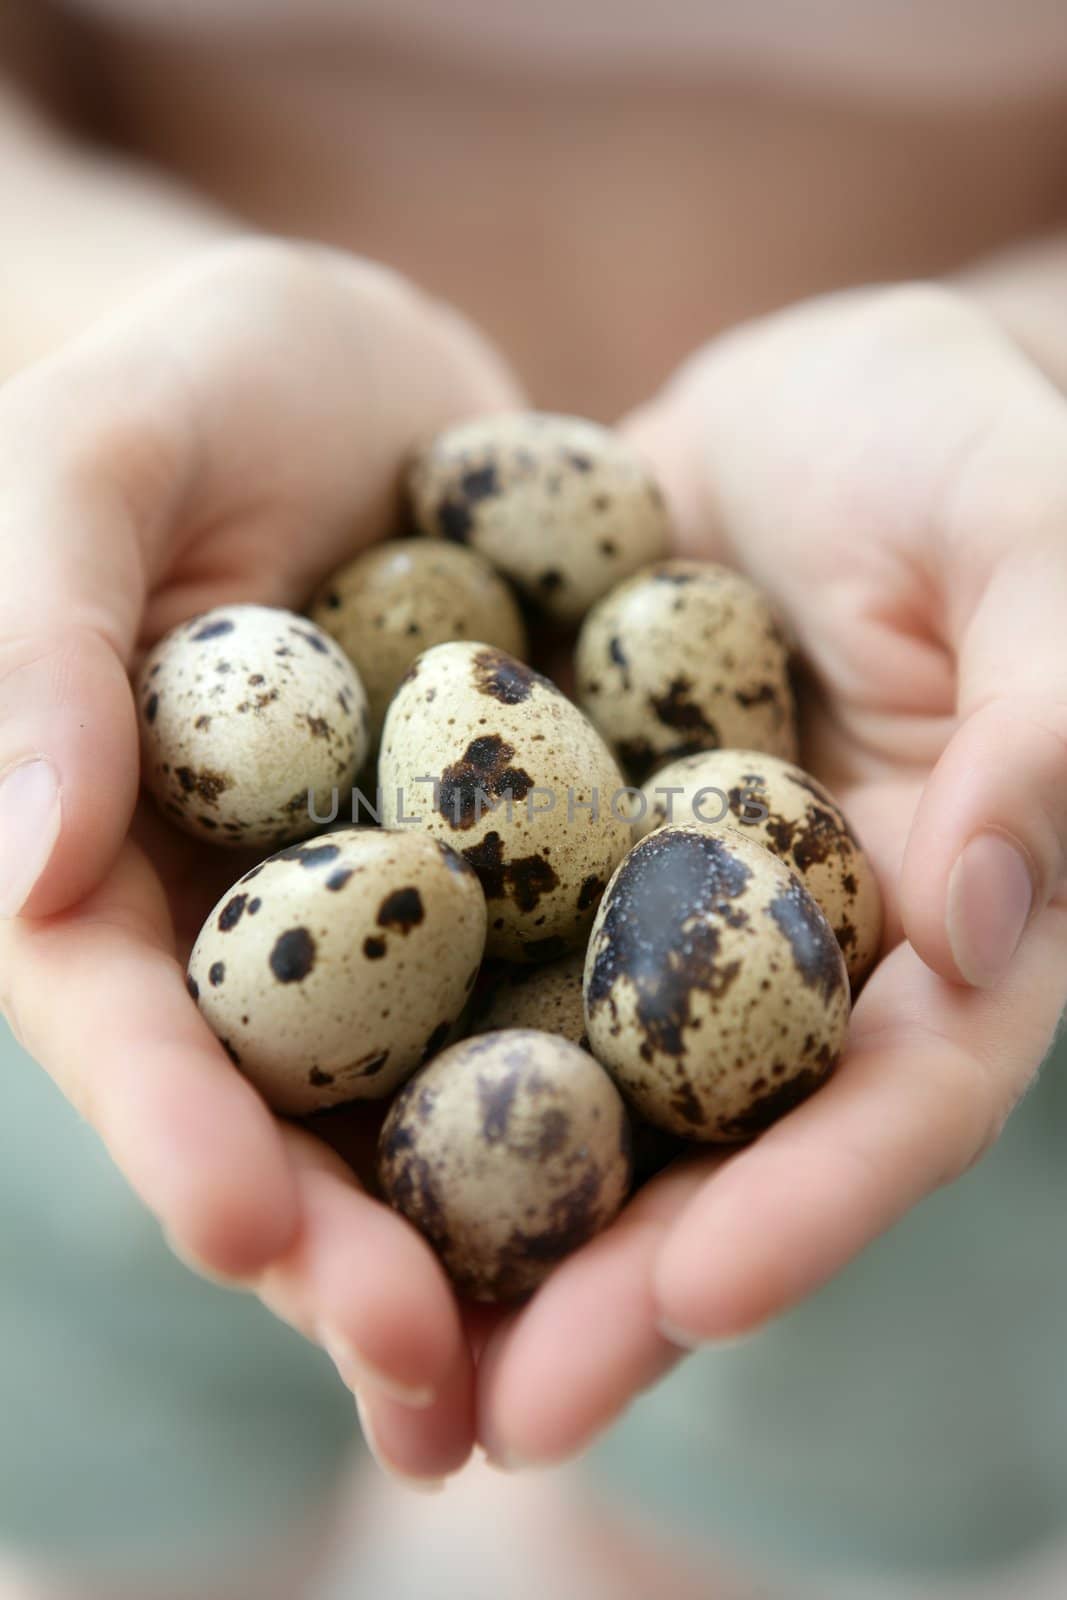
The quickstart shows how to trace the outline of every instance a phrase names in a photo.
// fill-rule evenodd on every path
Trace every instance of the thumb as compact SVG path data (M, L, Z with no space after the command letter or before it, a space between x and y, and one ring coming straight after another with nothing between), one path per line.
M0 609L0 916L51 914L77 901L96 883L114 858L129 825L138 787L138 743L135 711L125 664L135 645L144 589L131 507L111 484L105 458L114 442L100 423L107 410L106 395L84 393L77 363L54 363L9 382L0 400L0 543L4 572ZM93 417L96 444L91 451L82 417Z
M952 526L946 529L945 605L957 655L957 727L923 791L906 848L901 885L901 911L907 935L926 963L945 978L981 987L993 986L1007 969L1028 926L1060 886L1067 861L1067 659L1062 648L1067 618L1067 417L1050 391L1048 417L1028 417L1025 431L1006 424L986 438L970 462L953 502Z

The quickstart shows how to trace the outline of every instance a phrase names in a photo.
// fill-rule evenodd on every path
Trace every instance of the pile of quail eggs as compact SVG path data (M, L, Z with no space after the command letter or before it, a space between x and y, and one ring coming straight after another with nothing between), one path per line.
M174 628L146 657L137 684L145 782L168 819L210 845L273 851L234 882L205 920L188 961L188 990L229 1056L278 1113L320 1122L345 1102L389 1101L377 1148L380 1192L428 1238L461 1292L482 1301L520 1297L617 1214L638 1178L698 1144L748 1141L820 1086L840 1056L854 991L878 955L882 908L872 865L832 796L799 766L788 644L766 598L741 575L708 562L671 559L668 509L648 470L621 437L586 420L521 412L461 424L428 443L411 465L406 485L413 533L362 552L321 586L304 615L248 604L225 605ZM528 631L574 644L573 699L532 665Z

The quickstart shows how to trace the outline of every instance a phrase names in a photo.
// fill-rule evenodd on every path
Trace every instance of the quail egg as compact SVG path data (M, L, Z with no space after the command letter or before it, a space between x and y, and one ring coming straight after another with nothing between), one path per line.
M787 646L767 601L747 579L716 564L676 560L653 566L616 588L591 611L581 629L576 650L577 699L638 783L656 767L680 755L723 746L755 747L792 761L796 754L795 708L789 676Z
M796 871L827 916L843 953L854 988L872 967L880 945L882 918L881 894L872 863L836 801L823 786L803 770L779 758L751 750L725 749L684 757L658 771L643 787L643 814L634 826L638 837L668 822L721 823L737 827L780 857Z
M369 548L330 578L321 588L310 607L310 617L339 643L360 674L369 701L371 742L377 744L388 704L416 655L434 644L467 637L482 640L522 658L526 653L526 631L515 600L506 583L475 550L433 539L398 539Z
M541 1028L587 1049L583 1003L583 978L585 955L583 950L561 960L537 966L512 966L501 968L491 976L483 993L479 995L470 1032L476 1034L508 1028Z
M674 825L653 832L635 846L617 870L600 905L587 956L583 989L590 1047L640 1113L653 1124L692 1140L733 1142L754 1136L817 1088L834 1067L846 1035L850 1005L845 962L827 918L796 874L763 846L733 830Z
M409 477L414 519L421 531L475 547L549 616L563 623L578 621L593 603L623 578L667 553L670 530L663 495L643 460L620 435L582 418L523 411L465 422L439 435L415 461Z
M429 1239L457 1286L471 1298L486 1301L510 1300L531 1292L558 1262L582 1245L614 1218L627 1195L631 1173L629 1125L623 1103L612 1081L590 1055L566 1040L536 1030L516 1029L483 1035L454 1044L414 1078L398 1095L383 1125L379 1148L379 1176L384 1195Z
M548 960L583 946L605 883L632 840L628 815L618 801L623 779L605 744L580 711L550 682L513 657L482 643L456 642L435 646L418 658L391 704L384 728L378 769L384 824L424 828L454 846L478 873L489 905L488 955L505 959Z
M176 627L159 641L143 663L137 686L143 778L165 814L188 833L222 845L276 844L308 834L331 810L335 794L349 789L368 747L368 710L360 677L338 645L309 620L284 610L244 604L219 607Z
M205 1018L233 1060L277 1111L298 1115L349 1100L384 1098L445 1044L477 977L485 940L486 906L475 874L458 855L426 834L350 828L288 847L247 872L214 907L199 934L189 961L188 986Z

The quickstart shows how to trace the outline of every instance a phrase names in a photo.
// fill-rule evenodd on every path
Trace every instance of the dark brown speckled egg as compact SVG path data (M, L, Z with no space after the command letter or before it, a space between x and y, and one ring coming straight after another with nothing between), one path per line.
M459 856L427 835L351 827L289 847L247 872L215 906L200 931L189 961L188 984L201 1012L238 1066L277 1111L300 1115L352 1099L382 1099L445 1045L473 987L485 944L486 907L476 876Z
M518 1029L486 1034L454 1044L407 1084L389 1111L379 1141L379 1177L384 1194L430 1241L460 1291L482 1301L512 1300L533 1291L557 1263L590 1239L616 1216L628 1192L631 1175L630 1134L625 1108L613 1082L589 1054L567 1041L542 1031Z
M421 531L476 548L547 616L561 623L575 622L617 582L668 552L670 531L664 499L647 465L624 437L594 422L570 416L536 412L499 413L459 424L434 439L412 465L409 483L414 519Z
M493 973L482 994L469 1028L469 1033L476 1034L510 1028L535 1028L550 1032L588 1049L583 1006L583 979L585 952L581 950L562 960L535 966L509 966Z
M796 757L797 731L786 643L766 598L745 577L714 563L675 560L652 566L612 591L589 613L578 637L575 661L578 702L611 745L624 768L638 783L667 761L696 751L731 746L761 749L791 760Z
M839 805L823 785L792 763L755 750L726 749L682 758L657 771L644 787L645 815L634 824L638 838L668 822L708 822L735 827L782 858L800 876L829 919L845 958L852 984L856 988L873 965L881 943L882 899L874 867Z
M166 816L185 831L220 846L275 845L307 835L331 811L334 795L347 793L368 749L368 710L360 676L336 643L310 620L284 610L244 604L218 607L170 630L149 653L139 674L137 690L144 781Z
M435 644L461 639L479 639L522 658L526 653L526 631L513 594L492 566L474 550L435 539L390 540L364 551L324 583L310 607L310 616L339 643L356 667L366 689L371 717L371 741L377 744L388 705L414 658Z
M488 904L487 954L507 960L548 960L584 947L599 898L613 869L631 843L629 816L616 804L624 782L611 753L584 715L548 680L511 656L480 643L456 642L433 647L418 658L390 706L382 735L379 774L385 825L423 828L457 849L479 875Z
M845 962L826 916L795 873L761 845L733 831L688 825L663 827L638 843L618 868L600 905L586 960L584 992L589 1045L641 1114L654 1125L698 1142L734 1142L753 1137L815 1090L833 1069L845 1039L851 1007Z

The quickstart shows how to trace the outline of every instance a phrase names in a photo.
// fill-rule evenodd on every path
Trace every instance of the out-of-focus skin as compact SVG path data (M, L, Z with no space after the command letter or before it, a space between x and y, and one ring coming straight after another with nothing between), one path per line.
M0 90L0 371L21 373L0 391L0 774L40 753L59 774L60 806L41 767L19 780L43 831L33 851L0 790L0 846L10 844L0 956L4 1009L23 1040L96 1126L181 1253L257 1289L280 1314L328 1346L360 1397L381 1457L401 1473L429 1479L460 1467L476 1435L505 1463L572 1454L691 1343L751 1328L806 1294L932 1187L962 1171L986 1146L1039 1063L1064 998L1064 753L1067 473L1067 246L1026 242L1064 222L1067 74L1030 9L1013 11L1013 49L967 61L907 49L888 72L823 71L803 40L792 72L781 28L730 47L659 52L649 67L543 47L432 50L413 10L391 38L381 10L347 30L328 6L291 37L270 22L198 33L138 24L135 1L100 3L37 41L46 70ZM678 522L678 551L732 561L767 588L808 656L804 762L840 796L878 866L888 913L887 955L859 1000L849 1055L833 1083L748 1151L671 1166L516 1314L462 1318L435 1260L412 1231L363 1193L323 1142L271 1119L209 1035L182 987L180 957L220 887L205 852L136 809L137 756L126 671L144 645L182 616L232 598L299 606L331 566L392 527L398 469L413 437L462 415L518 401L523 390L538 404L619 416L660 472ZM516 378L467 323L358 256L377 257L470 312L511 360ZM842 292L772 316L782 304L850 283L947 274L952 287ZM5 0L13 63L35 54L41 8ZM337 252L246 239L266 230L330 240ZM944 29L941 6L910 26Z

